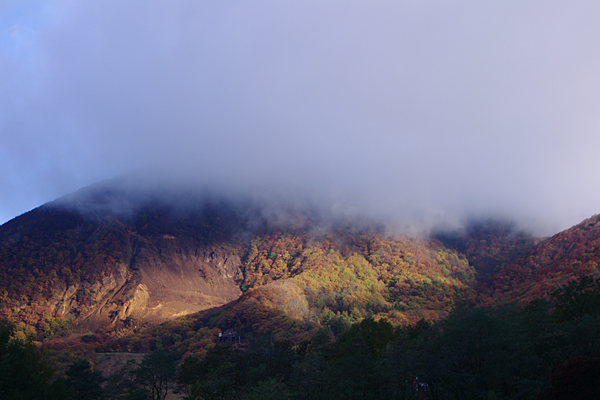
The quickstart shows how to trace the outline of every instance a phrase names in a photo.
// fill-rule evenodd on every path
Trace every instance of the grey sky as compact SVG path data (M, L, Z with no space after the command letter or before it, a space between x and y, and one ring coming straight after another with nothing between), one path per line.
M50 200L102 179L144 170L158 179L199 184L216 183L226 192L293 193L332 208L343 208L405 224L449 221L469 215L496 215L512 217L544 234L554 233L600 211L600 23L600 4L596 1L414 1L374 2L336 1L18 2L0 1L0 224Z

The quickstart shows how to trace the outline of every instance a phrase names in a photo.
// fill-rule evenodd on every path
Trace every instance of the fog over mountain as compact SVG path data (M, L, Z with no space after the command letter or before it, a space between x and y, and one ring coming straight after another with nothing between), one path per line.
M120 176L140 176L151 186L209 188L227 195L289 199L347 215L375 217L405 228L418 229L439 223L454 224L473 216L497 216L515 219L538 234L550 235L600 211L600 187L596 184L600 166L600 48L599 3L592 1L415 2L295 1L211 2L207 1L153 2L31 2L3 1L0 10L0 224L41 204L96 182Z

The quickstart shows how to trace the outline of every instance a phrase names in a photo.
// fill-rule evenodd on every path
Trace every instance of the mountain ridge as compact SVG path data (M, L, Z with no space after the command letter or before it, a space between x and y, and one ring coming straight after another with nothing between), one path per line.
M536 259L536 251L557 239L538 239L505 222L485 221L468 225L462 232L436 232L430 238L387 234L376 225L324 218L321 214L290 207L278 210L250 201L233 202L216 196L195 197L189 193L176 201L169 201L175 194L151 194L135 191L129 197L126 190L112 190L103 184L49 203L12 220L0 227L0 316L35 328L39 337L51 337L65 333L69 329L125 334L138 326L152 325L217 307L224 307L233 315L219 317L231 322L232 328L257 329L259 322L252 313L284 316L299 326L328 327L334 331L367 317L385 318L396 324L411 324L423 318L433 320L442 318L458 304L473 302L519 301L534 298L517 296L525 285L535 285L534 281L513 279L500 286L526 260ZM539 297L579 273L590 272L586 268L574 270L534 293ZM565 234L571 240L597 240L595 236ZM115 213L115 205L125 205ZM253 321L249 326L242 320Z
M488 282L484 283L480 289L485 302L489 302L493 296L495 302L508 301L526 303L535 298L548 298L548 292L562 287L583 275L599 276L598 266L600 262L600 215L594 215L568 229L562 231L538 243L525 254L496 274Z

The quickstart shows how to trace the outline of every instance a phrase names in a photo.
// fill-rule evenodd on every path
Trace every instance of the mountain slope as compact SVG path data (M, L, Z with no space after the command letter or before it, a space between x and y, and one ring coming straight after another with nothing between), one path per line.
M0 227L0 274L1 314L12 320L25 322L47 335L58 333L69 319L82 329L129 329L132 323L154 323L228 303L248 291L246 299L257 299L262 305L281 310L302 321L326 324L337 317L352 322L370 315L384 315L400 323L422 318L439 318L465 297L473 297L474 271L455 251L447 250L440 242L404 237L386 237L376 230L355 228L347 223L324 226L314 212L291 213L274 221L263 216L267 214L262 208L205 197L189 197L173 201L164 196L132 194L99 186L69 196L68 200L50 203L19 217Z
M515 223L499 220L486 219L469 221L462 229L456 230L434 232L433 237L441 241L445 246L465 255L467 259L477 272L479 280L486 281L493 275L507 266L529 251L533 246L541 240L524 231L516 229Z
M0 316L35 328L40 336L56 336L70 327L83 331L93 330L128 333L141 324L154 324L216 307L220 307L219 321L226 321L230 329L268 330L272 321L260 321L265 315L285 317L287 326L328 326L334 331L367 317L385 317L398 324L407 324L422 319L441 319L458 303L480 300L482 305L500 301L529 301L581 274L597 274L600 227L597 215L534 246L536 239L505 224L490 222L472 225L463 232L439 234L429 239L386 234L375 226L337 219L310 210L238 200L230 201L214 196L175 192L170 193L142 192L105 184L94 186L26 213L0 227Z
M598 275L598 266L600 262L600 216L596 215L583 221L579 224L569 229L563 231L539 243L523 256L496 274L486 283L481 286L480 290L484 303L495 301L517 301L525 303L533 299L546 297L548 292L562 286L581 275Z
M123 217L106 212L89 214L58 203L50 203L13 220L0 227L0 294L2 298L2 314L10 319L20 320L47 332L59 327L61 318L86 323L89 328L112 326L125 319L137 318L156 322L219 305L238 297L241 293L239 286L243 278L240 258L235 249L235 240L227 242L227 250L219 243L229 235L226 208L214 209L207 205L201 205L196 209L197 215L175 215L169 207L150 202L137 208L135 213Z

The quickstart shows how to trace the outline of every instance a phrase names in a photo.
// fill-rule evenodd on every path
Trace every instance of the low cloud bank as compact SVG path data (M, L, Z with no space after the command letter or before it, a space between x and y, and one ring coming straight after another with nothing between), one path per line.
M440 224L452 226L474 216L510 218L541 235L554 233L600 211L600 187L595 184L600 166L600 122L597 117L600 104L600 28L594 17L600 13L598 2L559 3L533 2L474 3L388 2L375 3L343 2L125 2L57 2L24 6L14 3L3 15L0 48L0 191L0 221L95 182L121 175L141 174L154 186L208 188L226 195L290 200L338 213L373 218L409 230L421 231Z

